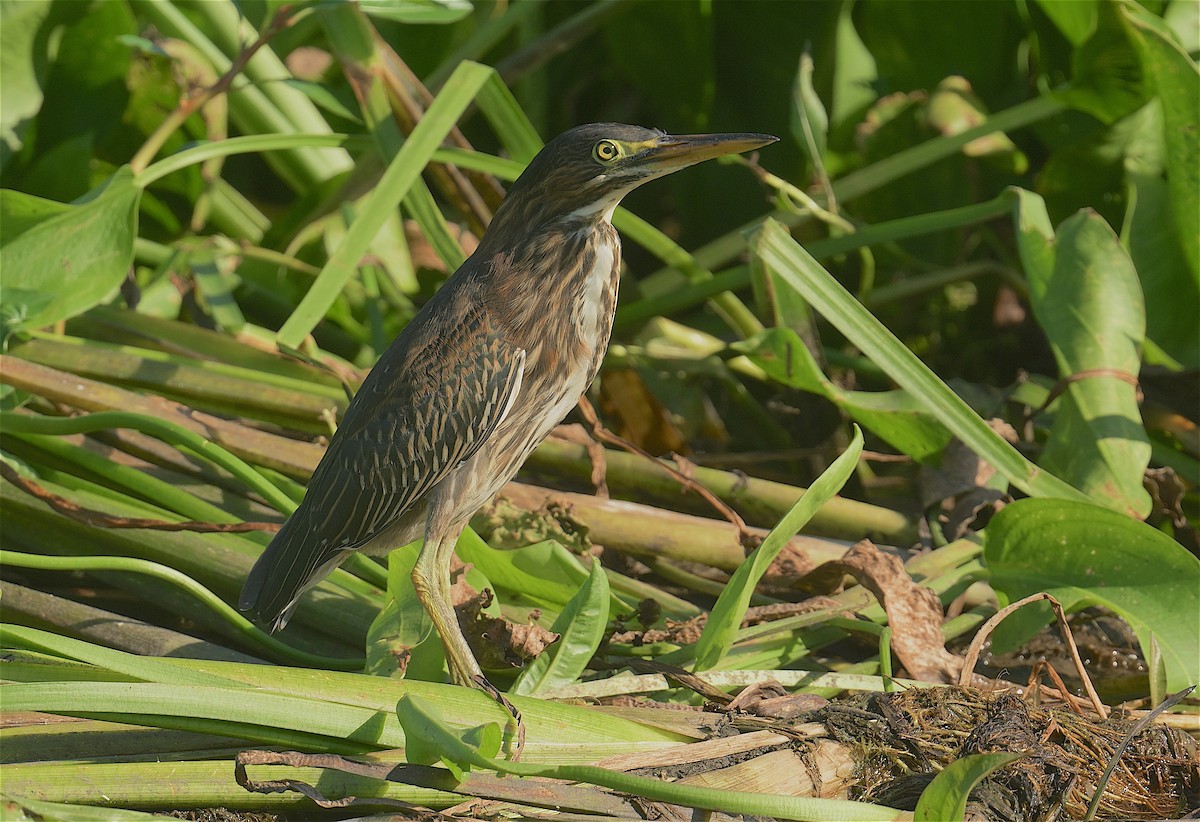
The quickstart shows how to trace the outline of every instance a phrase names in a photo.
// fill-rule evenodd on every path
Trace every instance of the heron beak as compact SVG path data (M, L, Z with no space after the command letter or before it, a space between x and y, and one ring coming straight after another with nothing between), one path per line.
M728 133L722 134L664 135L651 143L637 156L638 164L664 171L674 171L706 160L725 155L745 152L777 142L779 138L768 134L752 133Z

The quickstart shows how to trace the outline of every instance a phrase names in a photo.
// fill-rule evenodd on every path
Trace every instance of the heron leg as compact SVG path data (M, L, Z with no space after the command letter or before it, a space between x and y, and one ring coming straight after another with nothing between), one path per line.
M480 688L478 680L483 679L483 674L462 631L452 604L449 576L450 558L455 543L462 529L462 525L436 529L431 511L430 526L412 573L414 588L419 599L429 614L444 645L451 681L457 685Z
M524 746L525 729L521 713L484 675L463 633L452 604L449 572L452 552L464 525L460 523L438 528L437 512L439 507L435 504L430 509L426 537L411 574L416 594L430 616L443 643L451 679L453 684L480 689L501 705L513 717L510 729L516 744L512 751L512 760L518 759Z

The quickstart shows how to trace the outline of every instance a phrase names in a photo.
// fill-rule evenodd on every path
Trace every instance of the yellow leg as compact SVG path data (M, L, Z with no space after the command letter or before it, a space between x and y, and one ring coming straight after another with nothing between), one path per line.
M524 746L525 728L520 712L484 675L463 633L452 604L449 576L452 551L463 526L456 526L446 530L435 529L431 518L429 531L413 569L412 578L417 596L429 614L443 643L451 680L454 684L482 690L508 711L515 726L510 728L517 742L512 749L512 760L518 759Z
M413 584L419 599L429 614L444 645L451 681L457 685L479 688L483 674L463 634L452 604L449 577L450 556L461 528L457 527L437 534L432 527L425 540L412 573Z

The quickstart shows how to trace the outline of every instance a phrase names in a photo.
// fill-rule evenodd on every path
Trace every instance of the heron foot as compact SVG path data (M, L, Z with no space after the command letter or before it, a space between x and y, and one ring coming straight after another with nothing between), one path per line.
M511 720L504 729L510 733L510 739L515 739L515 746L506 749L510 756L511 761L518 761L523 751L525 742L525 727L521 713L503 693L488 681L484 675L480 674L474 677L474 684L502 706L510 714Z

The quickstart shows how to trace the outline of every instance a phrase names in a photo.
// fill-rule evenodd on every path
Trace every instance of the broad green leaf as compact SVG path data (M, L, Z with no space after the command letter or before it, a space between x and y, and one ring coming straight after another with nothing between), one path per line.
M535 696L539 691L569 685L581 675L602 641L608 620L609 587L607 577L599 561L593 557L591 571L587 580L566 605L549 629L560 636L559 640L526 665L517 678L509 693Z
M843 453L819 476L772 530L764 541L741 564L727 583L713 608L700 638L696 643L694 670L702 672L718 665L732 645L758 582L785 545L809 520L816 511L839 491L855 468L863 445L861 432L856 426L853 440Z
M1170 29L1161 19L1132 4L1120 6L1126 30L1138 53L1149 84L1162 102L1169 185L1173 210L1173 221L1183 246L1193 279L1200 282L1200 188L1200 114L1196 102L1200 97L1200 72L1192 59L1174 39Z
M1042 591L1054 595L1069 612L1098 604L1119 613L1135 628L1145 648L1152 635L1160 647L1171 692L1200 682L1200 646L1196 638L1196 615L1200 613L1200 560L1160 531L1107 508L1075 501L1026 499L1011 504L998 513L987 528L984 555L993 586L1011 601ZM1020 619L1006 633L1010 647L1014 640L1026 638L1045 623L1045 610L1034 625Z
M470 529L465 529L456 546L456 552L462 561L474 564L499 588L517 593L531 602L559 609L567 603L587 578L587 573L574 556L556 541L550 540L510 551L503 551L492 548Z
M914 822L942 822L964 818L968 799L972 789L990 773L1008 764L1024 757L1025 753L1013 753L1000 752L994 753L969 755L956 760L938 773L922 793L914 813Z
M1032 495L1079 499L1086 499L1081 493L1049 472L1034 466L986 424L974 411L857 301L792 238L782 224L768 218L752 239L752 250L777 270L781 278L798 291L845 336L885 371L897 384L920 402L929 413L976 453L988 461L1011 483Z
M1096 29L1098 16L1097 6L1100 0L1038 0L1037 4L1073 46L1077 47L1086 42Z
M1090 37L1076 48L1072 56L1072 81L1069 88L1059 93L1061 99L1110 125L1143 105L1149 97L1143 78L1142 64L1122 25L1121 4L1114 2L1101 2L1096 7L1097 15L1096 26Z
M1140 352L1146 329L1141 287L1132 264L1112 229L1093 212L1081 212L1063 223L1053 240L1048 239L1048 217L1032 195L1022 195L1018 214L1019 244L1029 283L1032 308L1052 347L1062 378L1088 371L1110 370L1136 377L1140 369ZM1141 519L1149 512L1150 498L1142 486L1142 477L1150 456L1150 445L1141 420L1135 386L1109 374L1100 373L1071 382L1063 396L1040 464L1079 489Z
M369 628L366 641L366 674L392 676L398 672L399 655L410 652L434 634L432 620L416 595L411 577L419 552L415 544L392 551L388 556L387 598L383 607Z
M134 184L132 172L125 166L85 201L48 217L27 229L0 248L0 319L12 328L39 328L76 315L99 303L115 290L128 273L133 256L140 191ZM34 209L32 202L15 199L11 201ZM47 215L53 210L37 205Z
M1131 124L1131 136L1123 160L1127 202L1120 238L1137 270L1145 302L1147 337L1169 354L1171 358L1186 366L1200 367L1200 346L1196 346L1196 317L1200 315L1200 283L1190 267L1174 215L1172 184L1166 177L1167 162L1161 101L1156 99L1123 122ZM1144 354L1146 361L1154 365L1152 347L1148 346Z
M903 390L880 392L847 391L836 386L824 376L808 349L791 329L772 328L744 342L734 343L731 347L743 353L775 380L790 387L818 394L835 403L854 419L900 451L918 460L926 460L940 453L951 438L950 432L930 414L920 402Z
M46 199L22 192L4 189L0 191L0 246L7 245L23 233L50 218L72 210L71 204Z

